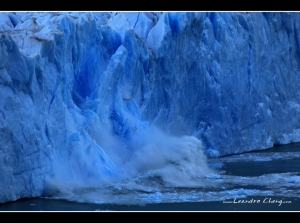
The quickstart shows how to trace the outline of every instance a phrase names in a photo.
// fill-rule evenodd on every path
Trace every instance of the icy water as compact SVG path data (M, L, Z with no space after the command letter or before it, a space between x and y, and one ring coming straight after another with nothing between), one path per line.
M208 160L209 166L216 171L203 177L204 186L194 187L175 187L164 183L160 177L154 174L145 174L133 179L121 182L116 184L106 185L100 188L85 188L73 190L71 193L62 193L53 197L49 197L29 199L24 199L14 202L5 203L0 205L0 211L86 211L91 212L98 211L102 212L121 211L128 211L132 212L139 211L300 211L300 143L277 146L267 150L260 151L213 159Z

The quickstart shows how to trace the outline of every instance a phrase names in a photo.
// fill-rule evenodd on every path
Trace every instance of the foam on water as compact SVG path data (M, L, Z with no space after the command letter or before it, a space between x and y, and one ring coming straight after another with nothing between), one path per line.
M192 202L215 201L222 201L226 199L241 198L245 198L248 196L274 196L299 197L299 193L294 190L287 189L279 186L275 188L271 188L263 190L255 189L244 189L242 185L237 189L225 189L223 187L230 188L230 185L225 185L218 190L211 190L200 188L190 189L162 188L153 188L152 191L134 190L114 190L111 188L99 188L95 189L89 188L82 190L74 191L73 195L56 197L58 199L66 199L68 200L86 203L109 204L135 204L179 202ZM260 181L260 185L266 184L266 182ZM269 176L266 180L269 180L273 176ZM280 186L287 186L283 182ZM249 179L249 181L254 179Z
M261 162L260 158L264 157L265 153L242 154L230 157L224 157L217 160L208 160L209 165L212 169L207 172L201 172L196 175L190 174L195 172L183 171L188 167L187 163L179 160L179 163L183 166L181 170L166 161L165 163L158 167L154 168L149 164L149 168L142 171L137 167L140 161L135 155L130 164L124 169L131 167L136 171L131 177L112 183L108 183L92 187L77 188L66 192L62 191L52 198L65 199L79 202L103 204L135 204L158 203L219 201L223 201L227 199L242 198L246 198L250 196L271 196L300 197L299 190L296 190L300 182L300 172L274 173L257 176L243 176L229 175L221 168L228 162L240 162L248 159L255 162ZM276 157L285 160L293 157L297 157L297 151L295 154L289 153L269 153L269 157ZM180 184L172 178L167 178L167 173L171 173L174 176L182 174L180 180L184 179L182 184ZM173 155L168 157L179 158L175 150ZM263 159L264 163L269 161ZM174 173L176 169L179 173Z

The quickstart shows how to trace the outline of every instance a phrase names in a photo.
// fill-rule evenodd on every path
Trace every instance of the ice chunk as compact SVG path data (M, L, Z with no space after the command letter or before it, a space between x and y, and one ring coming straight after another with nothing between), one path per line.
M0 32L8 32L13 30L14 28L14 26L10 18L6 13L2 12L0 12Z

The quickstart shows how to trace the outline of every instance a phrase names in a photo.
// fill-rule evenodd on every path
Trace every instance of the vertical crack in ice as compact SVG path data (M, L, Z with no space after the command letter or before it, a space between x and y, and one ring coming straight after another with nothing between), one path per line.
M133 29L135 29L135 27L139 19L140 13L141 12L139 12L136 19L135 24L134 23Z

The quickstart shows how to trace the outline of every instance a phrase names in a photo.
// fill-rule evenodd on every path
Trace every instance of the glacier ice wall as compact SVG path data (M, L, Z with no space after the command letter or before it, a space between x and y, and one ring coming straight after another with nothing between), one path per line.
M39 196L44 193L46 182L58 185L66 182L92 184L121 179L146 171L157 170L170 182L174 182L169 173L176 175L174 168L180 166L186 177L182 181L209 172L205 162L206 156L221 156L271 147L275 144L283 144L300 141L300 124L298 117L300 111L299 86L300 71L299 30L299 13L279 12L253 13L233 12L50 12L0 12L0 180L0 203L26 197Z

